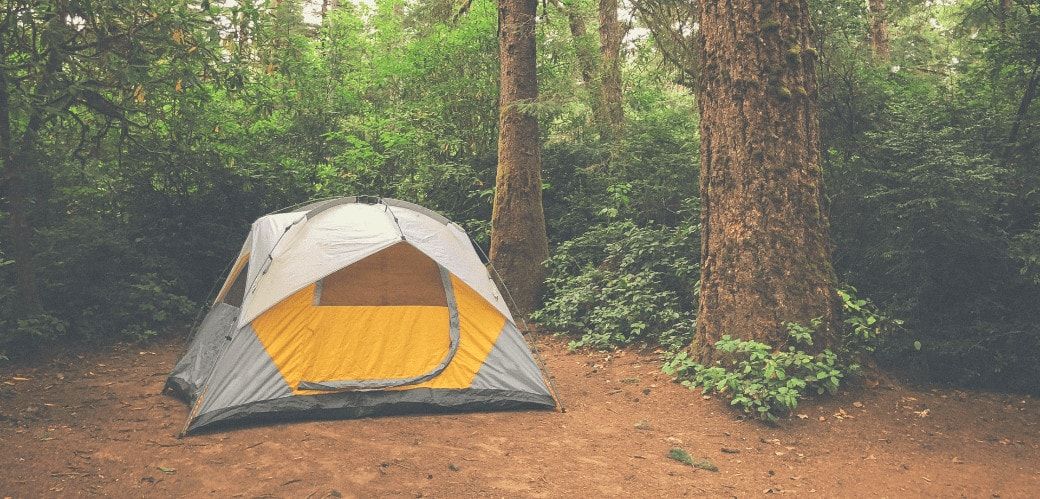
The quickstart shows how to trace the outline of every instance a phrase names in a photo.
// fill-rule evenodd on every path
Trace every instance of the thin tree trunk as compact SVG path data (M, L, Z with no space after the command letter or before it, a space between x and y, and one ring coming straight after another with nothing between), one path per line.
M1011 9L1012 5L1012 0L999 0L998 14L999 28L1002 33L1006 30L1006 21Z
M715 360L714 342L724 335L767 342L778 347L786 344L785 322L808 324L817 317L823 321L816 337L817 348L832 344L836 327L837 303L823 196L815 60L818 54L811 46L811 31L807 0L732 0L725 2L701 2L700 39L702 50L699 97L702 164L700 178L702 239L700 299L696 333L690 349L703 363Z
M548 258L548 245L542 204L540 147L537 117L521 106L535 103L538 96L536 65L535 29L537 0L499 0L500 114L499 120L498 163L492 220L490 259L515 302L515 313L527 316L538 307L544 275L543 262Z
M870 19L870 39L872 52L875 58L879 60L888 60L890 56L890 49L888 28L887 21L887 14L885 8L885 0L868 0L868 7Z
M1010 160L1016 149L1022 124L1027 116L1030 107L1037 94L1038 86L1040 83L1040 53L1038 53L1034 63L1032 73L1028 82L1016 114L1013 120L1012 125L1007 141L1006 150L1004 158L1005 162Z
M580 11L572 6L565 5L558 0L552 0L553 4L567 16L569 29L572 37L582 86L588 91L592 100L591 105L594 123L598 127L610 121L604 103L600 84L596 79L599 69L598 59L600 58L596 42L590 39L585 19Z
M605 127L607 137L613 139L620 131L624 120L623 112L621 71L620 62L620 50L625 31L618 19L618 0L599 0L599 30L601 59L602 63L601 80L601 94L607 120Z
M592 84L596 72L595 49L588 42L588 34L587 25L584 18L576 8L565 5L558 0L552 0L553 5L567 16L569 30L573 40L582 84L588 86Z
M320 15L322 20L324 21L327 15L327 13L335 9L339 6L339 0L322 0L321 9Z

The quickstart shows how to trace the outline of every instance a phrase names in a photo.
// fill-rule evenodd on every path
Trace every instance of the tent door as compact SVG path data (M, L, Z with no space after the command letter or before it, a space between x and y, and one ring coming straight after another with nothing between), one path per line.
M358 391L375 390L419 384L437 376L449 365L458 351L460 336L459 316L450 274L444 267L438 265L441 280L446 298L449 318L449 347L444 357L434 368L424 374L403 378L381 379L360 379L316 381L312 380L301 380L298 385L298 389L304 390L331 391L358 390Z

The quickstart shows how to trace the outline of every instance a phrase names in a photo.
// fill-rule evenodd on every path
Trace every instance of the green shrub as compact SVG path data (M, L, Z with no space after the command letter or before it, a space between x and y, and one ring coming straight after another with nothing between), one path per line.
M855 288L845 287L837 291L842 302L844 325L835 350L826 349L818 353L809 353L813 344L813 335L820 325L819 319L808 325L792 323L785 324L790 341L787 350L777 350L768 344L751 340L741 340L725 335L715 343L715 349L721 359L710 367L697 363L684 351L678 353L666 362L663 371L680 379L684 386L702 389L705 394L715 393L730 400L731 405L758 419L773 422L790 413L807 394L834 393L842 381L861 372L861 362L875 350L881 338L897 330L903 322L885 316L869 300L857 298Z
M738 340L726 334L715 345L715 349L723 359L710 366L704 366L692 360L686 352L680 352L665 364L664 371L681 379L684 386L701 388L705 394L716 393L729 399L731 405L756 418L772 422L794 410L806 393L833 393L847 375L839 364L837 355L828 349L818 354L807 353L801 348L812 346L811 329L788 323L788 332L792 345L784 352L762 342Z
M594 227L581 236L561 244L549 261L548 296L543 308L532 315L535 320L553 331L577 336L570 348L589 347L599 349L609 349L638 342L658 343L667 347L681 347L689 342L693 331L695 304L692 283L696 281L697 267L692 259L697 238L694 228L643 227L629 221L618 221Z

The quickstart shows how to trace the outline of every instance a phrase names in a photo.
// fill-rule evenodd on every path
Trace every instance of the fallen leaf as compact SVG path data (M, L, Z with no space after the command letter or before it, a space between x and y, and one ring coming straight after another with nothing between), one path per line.
M806 414L799 414L796 416L800 419L804 419L803 420L808 418L809 416Z
M173 474L177 471L175 470L177 469L160 466L156 468L162 472L168 474Z
M865 406L864 405L862 402L855 401L852 405L857 408L861 408Z

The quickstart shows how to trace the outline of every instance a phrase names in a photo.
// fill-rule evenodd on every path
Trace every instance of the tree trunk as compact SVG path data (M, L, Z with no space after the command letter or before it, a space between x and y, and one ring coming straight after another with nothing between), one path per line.
M868 0L868 8L870 19L870 40L872 52L876 59L884 61L888 60L890 56L890 50L887 17L884 0Z
M558 0L552 0L553 4L567 16L569 29L573 40L581 84L590 95L591 101L592 118L596 127L601 127L610 120L604 101L600 83L596 79L599 72L599 61L600 57L596 43L589 36L585 19L579 9L571 5L565 5Z
M591 86L597 70L595 50L594 46L589 43L587 25L581 12L574 7L563 4L560 0L552 0L553 5L567 16L569 29L575 47L576 57L582 84L586 86Z
M608 140L616 137L620 131L623 124L623 112L621 71L620 64L620 50L625 31L618 19L618 0L599 0L599 28L601 63L601 96L607 122L603 124Z
M1006 30L1006 22L1012 6L1012 0L999 0L998 14L999 28L1002 33Z
M28 185L29 164L38 129L42 126L41 110L35 109L19 144L12 144L9 91L6 71L0 67L0 158L3 162L2 174L4 182L3 194L8 215L7 240L10 241L10 256L14 261L15 284L17 292L16 317L26 317L39 312L40 307L34 271L32 243L33 230L28 217L29 207ZM44 71L44 78L48 77L52 71ZM53 68L50 59L46 68Z
M701 283L696 333L690 350L705 364L715 360L714 343L723 335L766 342L778 348L786 344L785 322L808 324L817 317L823 320L815 338L818 349L833 343L836 326L837 300L823 196L815 60L818 54L811 46L811 29L807 0L774 0L763 3L751 0L731 0L727 2L701 2L700 21L701 64L699 92L701 155L700 191L702 207Z
M1012 126L1006 144L1006 148L1004 158L1005 163L1011 159L1017 149L1018 139L1022 125L1026 118L1031 105L1037 94L1038 84L1040 84L1040 53L1038 53L1033 65L1032 74L1031 74L1016 114L1012 121Z
M499 120L498 163L492 220L490 260L515 302L514 313L526 316L538 307L544 275L543 262L548 258L548 245L542 204L540 148L537 116L521 106L535 103L538 96L536 65L535 30L537 0L499 0L500 113Z
M320 15L322 20L324 21L328 13L329 12L339 7L339 0L322 0Z

